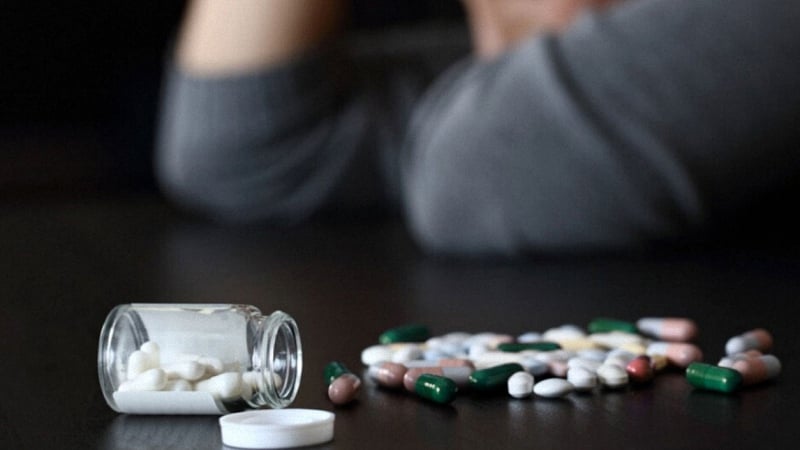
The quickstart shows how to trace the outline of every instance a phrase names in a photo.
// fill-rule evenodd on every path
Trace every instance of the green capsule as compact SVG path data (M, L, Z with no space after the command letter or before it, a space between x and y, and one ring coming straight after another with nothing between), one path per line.
M411 324L390 329L385 331L380 336L378 341L382 344L389 344L401 342L422 342L426 340L430 337L430 332L426 326L418 324Z
M588 330L591 333L601 333L614 331L618 331L630 333L638 333L638 329L635 323L609 318L596 318L589 323Z
M698 362L693 362L686 368L686 377L689 383L698 388L728 393L735 391L742 383L742 376L738 371L729 368Z
M474 371L469 377L469 386L477 390L488 391L498 389L506 386L507 381L514 373L525 370L519 363L507 363L480 370Z
M346 373L351 373L344 364L338 361L331 361L324 369L324 381L326 385L330 385L333 381L342 375Z
M502 343L497 346L498 350L505 352L519 352L527 350L550 351L561 349L561 346L555 342L539 341L541 342L519 343Z
M415 391L419 396L437 403L444 404L452 402L454 399L458 390L456 383L451 379L441 376L430 374L421 374L414 385Z

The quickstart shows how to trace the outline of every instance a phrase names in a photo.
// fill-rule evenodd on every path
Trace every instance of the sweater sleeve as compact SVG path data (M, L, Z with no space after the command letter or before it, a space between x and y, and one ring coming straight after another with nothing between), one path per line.
M800 18L800 3L777 0L642 0L626 3L603 14L582 16L564 35L533 37L493 62L467 62L435 84L413 119L403 167L405 206L413 232L426 248L440 252L513 254L526 251L618 250L684 235L703 226L723 212L740 206L788 180L800 170L800 158L795 150L800 132L800 40L792 29Z
M419 58L414 48L393 48L381 52L363 48L382 49L380 38L397 41L393 36L373 38L368 36L318 48L280 66L244 74L215 77L194 77L171 65L166 74L163 91L155 165L158 179L164 193L180 205L224 221L243 222L263 221L279 224L297 223L324 209L382 207L399 201L396 160L413 104L440 68L458 53L428 51L430 58Z

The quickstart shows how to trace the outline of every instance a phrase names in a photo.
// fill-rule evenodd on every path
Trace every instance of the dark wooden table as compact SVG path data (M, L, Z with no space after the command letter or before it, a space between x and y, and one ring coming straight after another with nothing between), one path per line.
M179 213L156 198L144 196L20 202L0 204L0 301L4 307L0 320L3 395L0 404L0 448L221 449L217 417L130 416L117 414L107 407L99 390L96 365L97 339L104 317L115 304L131 302L225 302L254 304L266 312L282 308L299 321L305 352L305 375L294 406L336 411L335 439L323 448L543 448L754 448L762 449L793 448L800 439L800 389L797 384L799 351L797 301L800 284L800 253L795 246L717 246L647 255L607 256L562 259L546 258L515 262L450 261L425 257L414 246L400 224L389 221L334 222L285 230L220 227ZM324 365L335 358L361 372L360 353L386 328L413 321L427 323L434 333L488 330L515 334L570 323L585 325L597 315L633 319L647 315L692 316L702 328L698 343L713 363L722 355L726 338L757 326L769 328L777 339L774 350L785 366L779 380L728 395L697 391L688 386L680 372L661 375L652 385L615 392L575 395L556 401L464 394L448 406L438 406L401 393L379 390L367 381L356 404L336 409L327 399L321 377Z

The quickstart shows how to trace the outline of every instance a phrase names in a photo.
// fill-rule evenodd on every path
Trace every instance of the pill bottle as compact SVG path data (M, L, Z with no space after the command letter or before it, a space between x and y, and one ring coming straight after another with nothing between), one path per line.
M117 412L137 414L224 414L248 409L285 407L293 401L298 391L302 369L302 352L299 331L295 319L280 310L264 316L255 306L230 304L123 304L115 307L107 317L101 331L98 354L98 370L101 389L108 405Z

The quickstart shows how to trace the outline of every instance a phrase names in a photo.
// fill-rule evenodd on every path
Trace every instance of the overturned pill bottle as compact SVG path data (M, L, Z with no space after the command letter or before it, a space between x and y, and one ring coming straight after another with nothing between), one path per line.
M302 348L297 324L291 316L279 310L265 316L255 306L232 304L150 304L138 303L118 305L108 315L102 327L98 353L98 370L101 389L108 405L117 412L135 414L225 414L249 409L282 408L293 402L299 388L302 370Z

